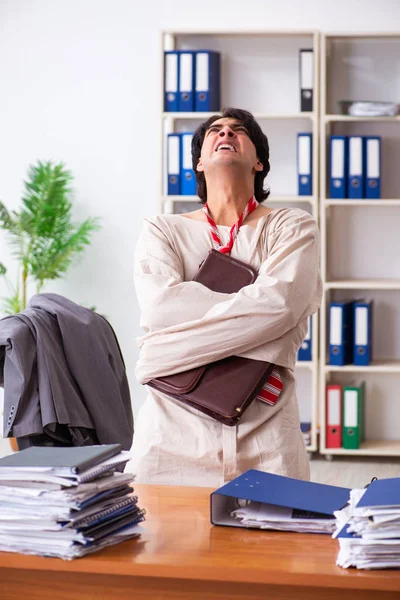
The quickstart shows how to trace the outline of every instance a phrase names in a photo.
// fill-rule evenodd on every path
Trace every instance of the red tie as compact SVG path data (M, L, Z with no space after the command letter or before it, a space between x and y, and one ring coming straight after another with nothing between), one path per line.
M228 242L223 246L221 241L216 223L212 218L209 212L207 203L204 205L203 210L210 226L212 240L215 244L217 250L228 255L231 251L240 227L247 216L256 209L259 204L253 195L249 201L239 219L231 228ZM275 366L267 381L257 395L257 399L268 404L273 406L279 398L280 393L283 388L283 382L280 374L279 367Z

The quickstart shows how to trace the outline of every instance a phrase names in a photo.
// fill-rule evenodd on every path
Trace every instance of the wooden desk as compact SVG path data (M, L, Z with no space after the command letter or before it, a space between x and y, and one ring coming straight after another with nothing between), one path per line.
M0 598L10 600L103 600L178 599L211 600L278 599L289 598L293 600L384 600L400 598L400 571L371 571L343 570L335 565L339 542L324 535L282 533L211 526L209 519L209 501L210 489L143 485L136 485L140 506L147 509L146 531L139 540L131 540L75 561L0 553Z

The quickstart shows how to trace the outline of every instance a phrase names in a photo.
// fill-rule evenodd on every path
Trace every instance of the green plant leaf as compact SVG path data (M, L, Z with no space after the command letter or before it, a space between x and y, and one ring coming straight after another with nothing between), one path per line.
M7 272L7 270L3 263L0 263L0 276L4 276Z
M24 308L22 304L21 298L20 298L17 293L14 295L3 299L2 307L5 314L10 315L15 314L21 312Z
M4 229L9 232L12 233L18 232L19 228L18 221L18 215L15 213L12 215L7 209L4 204L0 200L0 228Z
M13 257L18 261L20 268L20 280L16 288L21 292L6 300L8 310L23 307L26 301L28 279L34 279L39 291L45 281L59 278L76 262L85 249L91 242L91 234L100 228L99 218L89 218L78 224L72 222L72 174L63 163L54 164L50 161L39 161L28 168L28 176L24 184L24 191L21 210L10 212L0 202L0 227L7 231Z

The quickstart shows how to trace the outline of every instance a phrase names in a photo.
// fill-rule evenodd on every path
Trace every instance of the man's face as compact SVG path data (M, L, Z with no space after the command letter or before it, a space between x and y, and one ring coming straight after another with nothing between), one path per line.
M257 171L262 171L263 167L262 163L258 159L255 147L249 136L245 126L238 120L230 117L227 117L216 120L208 129L205 135L197 167L197 171L201 171L206 173L208 169L217 166L241 166L249 170L253 174Z

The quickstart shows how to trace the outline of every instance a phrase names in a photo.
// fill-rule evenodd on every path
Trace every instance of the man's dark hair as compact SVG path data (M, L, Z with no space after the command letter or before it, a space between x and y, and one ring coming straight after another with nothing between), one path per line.
M223 111L222 115L213 115L205 122L198 127L193 136L192 143L192 162L197 182L197 193L203 204L207 203L207 190L204 172L197 172L197 166L206 132L214 121L224 118L231 118L236 119L242 123L246 128L249 136L255 147L258 158L263 165L263 170L255 174L254 193L255 197L258 202L263 202L269 195L269 190L264 190L263 185L264 179L270 171L268 138L263 132L251 113L242 109L228 108Z

